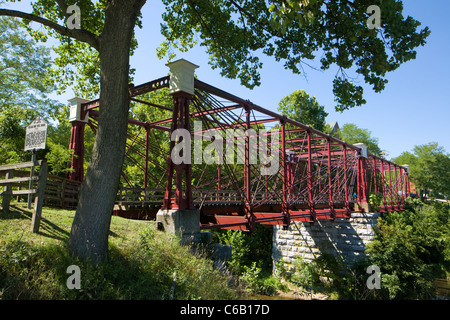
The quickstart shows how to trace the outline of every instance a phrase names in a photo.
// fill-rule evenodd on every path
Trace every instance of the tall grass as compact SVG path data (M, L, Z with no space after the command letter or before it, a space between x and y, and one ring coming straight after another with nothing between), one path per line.
M136 222L114 217L111 227L111 231L108 262L95 266L87 261L80 261L70 256L67 246L68 225L60 226L55 221L65 224L73 218L73 212L47 209L43 212L43 225L40 234L32 234L29 230L30 214L17 206L10 212L0 212L0 299L159 299L235 299L240 297L239 290L232 286L234 282L231 277L214 269L212 260L208 258L206 250L193 250L189 247L180 245L179 240L156 230L154 223ZM66 272L69 265L76 265L80 267L81 289L69 289L66 284L68 278L71 274Z

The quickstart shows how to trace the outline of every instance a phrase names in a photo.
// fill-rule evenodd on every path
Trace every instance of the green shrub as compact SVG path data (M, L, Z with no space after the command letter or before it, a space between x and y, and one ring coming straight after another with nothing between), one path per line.
M232 258L227 263L228 269L234 274L239 277L244 285L247 292L251 294L258 294L273 295L278 290L286 291L286 287L281 284L280 280L272 276L272 238L273 226L258 225L250 237L243 232L234 230L221 230L214 233L217 242L223 244L232 245Z
M367 252L370 256L370 261L380 267L382 275L382 289L386 297L392 299L418 299L429 298L433 293L433 280L437 277L444 277L449 270L449 228L448 221L449 211L437 206L427 206L422 210L417 212L408 210L403 212L394 212L384 215L379 221L375 240L368 245Z
M290 281L307 289L315 291L324 291L340 299L428 299L434 294L433 281L437 278L448 277L450 270L450 237L449 208L439 203L430 205L426 205L420 210L415 211L413 206L408 211L386 213L379 219L374 240L367 245L366 253L368 257L358 261L346 268L344 263L332 255L323 254L310 263L300 258L295 262L293 272L286 278ZM368 289L367 284L368 275L367 268L372 265L379 266L381 273L381 289Z

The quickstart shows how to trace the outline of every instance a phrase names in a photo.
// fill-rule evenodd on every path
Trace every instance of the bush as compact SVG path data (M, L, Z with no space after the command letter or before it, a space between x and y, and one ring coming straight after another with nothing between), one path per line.
M228 269L234 274L240 278L244 285L247 292L251 294L260 294L271 295L275 294L277 290L286 290L285 286L282 285L280 281L272 276L272 237L273 227L265 225L257 225L251 236L247 236L244 232L233 230L220 230L215 232L214 235L218 243L232 245L232 259L226 262Z
M445 277L450 270L449 241L450 228L448 224L449 210L438 205L427 206L422 210L417 212L410 210L385 214L379 221L375 240L368 245L367 253L369 253L371 264L379 265L382 275L382 290L386 298L393 299L420 299L429 298L433 293L433 287L432 283L436 277Z
M379 219L375 238L367 247L368 257L355 263L347 269L343 262L331 255L323 254L312 262L307 262L299 258L294 265L294 272L285 276L288 280L313 291L324 291L340 299L427 299L433 296L434 292L433 282L436 278L447 277L450 273L450 241L449 208L439 203L424 206L422 210L415 212L413 204L408 211L386 213ZM373 264L379 267L381 272L381 289L369 290L366 283L369 276L366 269Z

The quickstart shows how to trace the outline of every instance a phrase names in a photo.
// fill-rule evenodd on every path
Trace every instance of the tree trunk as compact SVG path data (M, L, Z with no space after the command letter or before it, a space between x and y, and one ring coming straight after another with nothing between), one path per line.
M69 247L73 255L84 260L89 259L96 264L106 259L108 246L108 237L112 212L120 178L126 144L127 122L129 107L129 65L130 45L138 14L146 0L113 0L108 3L106 10L104 28L101 36L99 49L101 76L100 85L100 96L99 125L91 159L82 185L79 202L72 226L69 241Z

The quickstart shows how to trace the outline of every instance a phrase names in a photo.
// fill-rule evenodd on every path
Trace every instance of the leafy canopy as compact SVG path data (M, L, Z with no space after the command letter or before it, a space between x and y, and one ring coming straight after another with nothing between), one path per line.
M378 139L371 136L371 132L369 130L360 128L356 124L347 123L349 124L344 124L342 128L338 132L339 138L344 141L351 144L364 143L367 147L369 152L376 155L379 155L381 151L380 147L378 145Z
M43 46L37 45L35 41L28 38L26 32L21 28L21 24L18 20L1 17L0 22L0 49L1 53L0 59L0 163L28 161L31 153L24 151L25 128L37 115L51 123L49 131L53 130L52 121L59 112L60 104L56 101L52 100L48 96L54 89L47 75L47 70L51 67L50 50Z
M280 0L276 1L254 0L163 0L166 10L162 17L164 22L161 26L161 32L166 38L158 50L159 57L175 58L175 48L182 52L188 50L198 43L206 48L210 56L211 67L221 69L221 74L229 78L239 78L242 84L250 88L260 85L261 53L284 63L284 67L298 74L304 73L305 66L311 66L313 60L320 59L320 70L326 70L335 65L337 70L333 85L336 103L336 110L341 111L364 104L363 87L355 84L346 73L350 71L362 76L367 84L371 85L375 92L382 92L387 82L386 73L396 70L401 64L416 57L416 47L425 45L425 40L430 33L428 27L418 31L420 23L411 17L403 17L403 2L395 0L360 0L350 1L304 0L300 1ZM369 16L366 12L369 5L378 5L381 13L381 29L369 29L366 24Z
M337 72L332 85L336 103L336 110L341 111L364 104L363 88L353 74L363 77L365 83L371 86L375 92L381 92L387 83L386 74L397 69L400 65L416 57L416 47L423 46L430 32L427 26L419 31L420 22L409 16L403 17L403 2L396 0L304 0L300 1L282 0L162 0L166 10L162 16L161 33L166 39L157 50L158 57L174 59L176 49L185 52L197 44L206 47L212 68L220 68L222 76L230 78L239 78L242 84L250 88L260 84L261 56L266 55L284 63L284 67L297 74L305 73L305 67L324 70L335 67ZM51 69L52 77L60 92L74 84L76 94L83 92L85 97L98 95L100 74L98 51L100 47L100 39L104 25L107 0L69 0L63 1L37 0L32 2L33 16L46 18L51 23L44 23L45 31L29 29L30 33L37 39L45 41L49 35L60 41L60 45L54 48L58 56L55 60L55 67ZM68 15L65 9L72 4L79 6L82 15L81 30L75 32L64 27ZM381 14L381 28L369 29L366 22L370 16L366 11L371 4L379 6ZM130 55L138 44L133 37ZM141 27L141 19L137 19L137 26ZM135 70L130 70L131 77Z
M444 195L450 196L450 155L446 153L445 149L436 142L432 142L427 144L415 146L412 153L407 151L404 152L398 157L392 160L398 163L409 165L410 175L409 173L411 179L418 188L431 189Z
M49 81L56 86L58 95L64 92L71 87L76 94L88 98L94 98L98 95L100 79L99 41L105 22L105 12L108 0L75 0L59 1L43 0L36 0L31 3L33 16L47 19L48 24L44 24L35 30L30 20L23 20L28 32L36 41L45 42L51 37L59 41L59 45L53 47L56 57L52 67L48 69ZM80 8L81 16L81 30L69 30L66 26L66 21L71 15L70 10L67 14L67 7L71 5L76 5ZM137 40L133 37L131 45L130 56L137 47ZM130 78L134 73L135 69L130 69ZM141 22L139 18L136 26L141 27ZM6 2L17 2L14 0L6 0ZM90 39L85 41L81 39Z
M323 131L325 127L325 119L328 114L323 108L325 107L319 104L315 97L311 97L303 90L296 90L290 95L283 98L279 103L278 111L279 111L284 115L292 119L310 126L320 131Z

